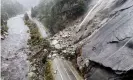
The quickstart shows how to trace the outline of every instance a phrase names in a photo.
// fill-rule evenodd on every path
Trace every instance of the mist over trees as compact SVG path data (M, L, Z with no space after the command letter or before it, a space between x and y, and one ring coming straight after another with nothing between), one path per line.
M11 0L2 0L1 3L1 14L3 17L6 13L8 16L8 17L12 17L16 15L24 12L25 8L24 9L23 4L22 6L19 2Z
M7 21L10 17L17 16L15 15L20 14L24 12L25 10L25 9L19 2L11 0L2 0L1 3L1 35L3 35L8 32Z
M86 12L87 5L90 0L41 0L39 5L34 8L31 10L33 17L38 17L43 24L44 22L44 24L53 34L56 33L61 30L64 29L67 24L73 21L79 17L84 14L85 10Z

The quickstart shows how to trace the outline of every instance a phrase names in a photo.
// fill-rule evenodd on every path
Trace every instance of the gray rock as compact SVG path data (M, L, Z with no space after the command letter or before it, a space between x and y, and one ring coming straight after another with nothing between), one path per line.
M30 72L29 74L28 72L28 76L31 80L32 79L37 76L36 75L34 72Z
M33 65L30 69L32 70L30 71L35 71L36 69L35 65L34 67Z
M119 15L117 15L112 19L105 24L102 28L86 41L88 42L83 46L82 51L83 51L83 55L81 55L85 58L90 58L90 60L94 61L103 65L107 67L109 67L113 69L113 70L128 71L132 69L133 69L133 55L132 57L133 51L133 17L132 10L133 12L133 7L127 8L132 5L133 1L131 0L127 0L127 2L122 6L118 8L116 8L117 11L121 11L119 13Z

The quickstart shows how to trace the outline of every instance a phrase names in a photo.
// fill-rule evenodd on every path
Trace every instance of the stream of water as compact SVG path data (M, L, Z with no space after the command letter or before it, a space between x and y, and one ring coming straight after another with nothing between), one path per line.
M28 29L28 28L24 23L23 19L23 15L19 15L15 17L9 19L7 23L8 23L9 31L8 29L9 34L7 38L5 40L1 41L1 59L2 63L1 66L1 70L2 80L28 80L27 78L27 74L29 70L29 63L27 59L27 42L29 37L29 33L27 33Z

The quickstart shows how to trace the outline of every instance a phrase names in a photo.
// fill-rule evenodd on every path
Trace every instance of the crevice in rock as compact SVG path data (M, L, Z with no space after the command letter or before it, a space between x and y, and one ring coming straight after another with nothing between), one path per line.
M115 43L119 43L119 41L111 41L106 43L109 44L110 43L111 44Z
M113 44L116 43L116 44L120 42L125 41L127 39L131 38L131 37L125 37L126 38L120 39L116 36L117 40L116 41L109 41L109 42L107 42L107 44ZM117 40L118 40L118 41Z
M120 13L121 12L130 8L133 7L133 5L130 6L125 8L123 8L119 10L115 11L111 14L108 16L112 17Z
M128 48L133 49L133 42L129 42L127 45Z
M86 70L86 74L85 74L87 78L87 80L90 80L99 79L94 77L96 76L100 78L102 79L100 80L103 80L102 77L102 75L106 76L104 78L104 79L105 80L105 78L108 80L132 80L133 78L132 73L133 75L133 70L125 71L117 71L116 69L116 71L111 69L110 67L103 66L103 65L94 61L90 60L89 66L85 68L88 68ZM97 72L99 71L102 73ZM107 75L103 75L105 74L107 74ZM119 75L118 73L119 72Z
M116 37L119 41L123 41L129 38L132 38L130 37L126 37L122 39L120 39L117 37Z
M130 8L133 7L133 5L130 6L119 10L117 11L121 11L120 12Z

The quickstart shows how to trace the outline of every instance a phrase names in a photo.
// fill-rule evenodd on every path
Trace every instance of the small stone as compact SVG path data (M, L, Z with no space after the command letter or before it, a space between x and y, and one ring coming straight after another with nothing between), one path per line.
M49 51L47 49L43 49L45 50L43 51L47 53Z
M69 36L68 35L64 35L61 37L65 38Z
M76 53L74 52L70 53L73 55Z
M31 73L28 73L28 77L31 78L35 77L37 75L33 72L29 72Z
M34 67L31 67L31 70L34 71L36 70L36 67L32 66Z
M65 53L68 51L64 50L61 52Z
M61 48L60 44L56 44L55 47L56 49L60 49Z
M52 45L54 45L58 43L58 41L57 40L53 40L52 43Z
M48 57L50 59L52 57L51 53Z

